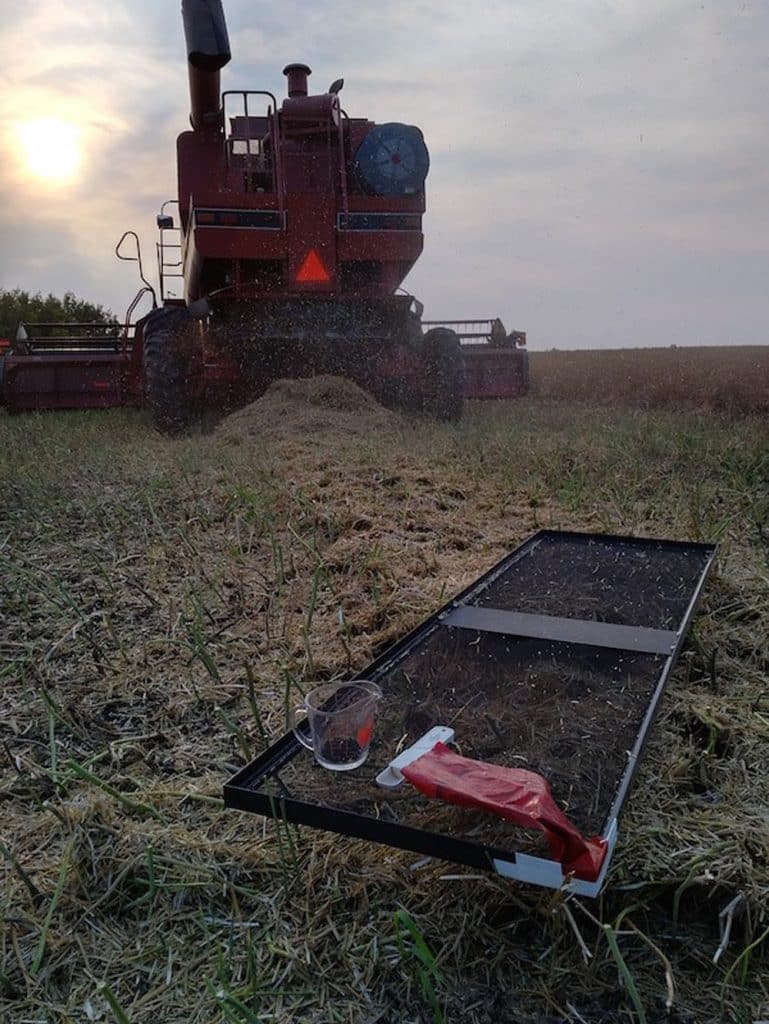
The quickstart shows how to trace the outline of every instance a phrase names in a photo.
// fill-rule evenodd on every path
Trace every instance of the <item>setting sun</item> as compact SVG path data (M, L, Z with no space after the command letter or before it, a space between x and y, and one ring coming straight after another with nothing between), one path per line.
M81 162L80 129L74 123L54 118L47 118L31 121L20 125L19 130L23 158L26 170L36 176L52 183L66 184L74 180Z

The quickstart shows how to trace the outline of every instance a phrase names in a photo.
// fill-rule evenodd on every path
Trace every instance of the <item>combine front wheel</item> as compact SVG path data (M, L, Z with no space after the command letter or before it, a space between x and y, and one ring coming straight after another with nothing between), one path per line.
M194 335L195 322L184 308L163 307L150 314L144 326L143 363L145 392L158 430L165 433L178 433L188 426L194 413L195 380L200 371L197 347Z
M459 340L455 332L447 328L433 328L426 333L423 340L423 350L427 373L427 381L424 399L424 410L437 419L450 422L458 422L462 417L464 402L464 380L463 359Z

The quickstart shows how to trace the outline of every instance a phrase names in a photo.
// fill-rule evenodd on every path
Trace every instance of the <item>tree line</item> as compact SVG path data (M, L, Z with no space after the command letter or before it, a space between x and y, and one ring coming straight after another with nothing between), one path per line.
M17 288L10 290L0 289L0 338L14 339L19 322L37 323L74 322L113 322L115 318L111 311L101 305L91 303L76 297L71 291L67 291L61 298L50 293L45 297L39 292L33 294Z

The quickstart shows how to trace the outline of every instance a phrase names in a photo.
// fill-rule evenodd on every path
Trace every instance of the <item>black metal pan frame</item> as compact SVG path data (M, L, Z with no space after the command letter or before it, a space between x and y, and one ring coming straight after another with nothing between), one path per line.
M259 791L262 784L288 764L303 748L291 731L229 779L224 788L225 806L387 845L551 888L564 888L585 896L596 896L603 886L617 837L618 820L634 778L658 705L682 648L717 550L715 545L564 531L543 530L531 537L355 676L376 682L438 629L447 626L640 652L660 654L666 657L601 832L609 847L599 878L594 883L564 876L561 865L552 860L474 842L323 805L307 803L289 796L279 797ZM540 543L556 539L588 544L598 542L657 550L687 551L706 559L677 630L662 630L543 615L533 615L474 606L469 603L520 559L533 552Z

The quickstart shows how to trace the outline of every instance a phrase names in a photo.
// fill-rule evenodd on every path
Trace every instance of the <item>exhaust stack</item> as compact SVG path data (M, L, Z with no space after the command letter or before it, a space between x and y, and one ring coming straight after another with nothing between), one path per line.
M289 98L304 97L308 95L308 76L312 73L308 65L299 62L286 65L283 70L283 74L288 78L287 89Z
M218 130L222 122L222 113L220 103L220 70L230 61L231 57L226 21L220 0L182 0L182 13L187 51L191 110L190 121L195 131Z

